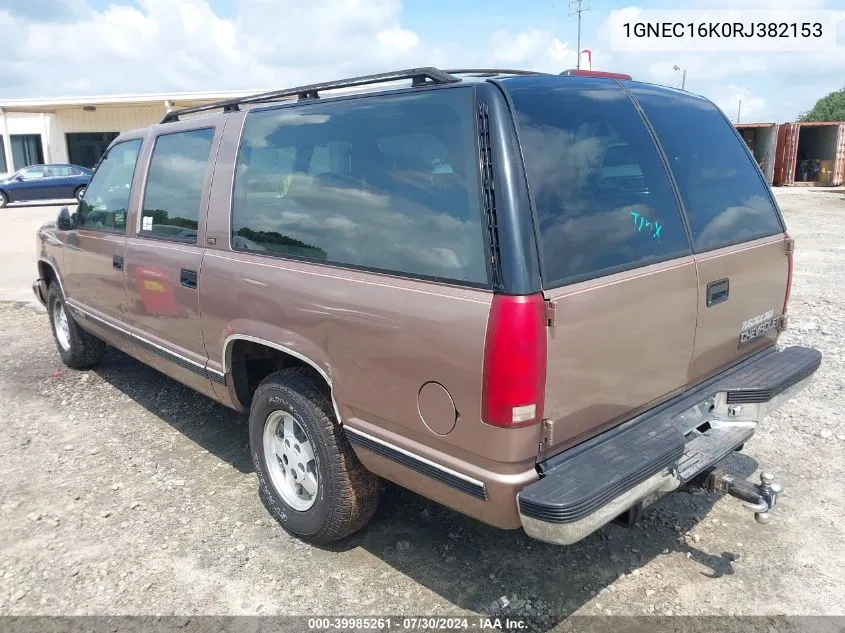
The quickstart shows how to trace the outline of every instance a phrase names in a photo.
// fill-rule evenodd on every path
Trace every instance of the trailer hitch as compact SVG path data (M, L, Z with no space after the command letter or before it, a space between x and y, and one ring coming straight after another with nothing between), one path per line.
M778 494L782 492L783 488L780 484L775 483L773 474L766 472L760 473L760 484L754 484L737 478L720 468L714 468L702 473L700 481L703 488L709 491L727 494L744 502L744 507L754 512L756 521L761 524L768 524L771 518L771 513L775 506Z

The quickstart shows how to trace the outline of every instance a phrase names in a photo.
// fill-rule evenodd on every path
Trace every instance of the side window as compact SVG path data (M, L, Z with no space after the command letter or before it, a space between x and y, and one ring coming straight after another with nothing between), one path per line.
M87 187L83 198L77 210L77 226L81 228L103 229L123 232L126 228L126 218L135 166L142 141L138 139L119 143L113 146L102 160Z
M542 251L544 282L547 287L563 285L689 254L690 248L677 203L663 163L646 127L625 91L614 83L572 77L563 83L559 79L533 78L507 81L507 86L513 100L529 187L538 218Z
M201 206L204 181L214 133L213 127L161 135L156 140L150 163L142 208L141 227L139 235L161 237L195 243L197 239L197 231Z
M20 172L23 180L36 180L41 179L45 177L45 167L33 167L24 169Z
M781 222L771 200L767 186L730 124L713 104L700 97L664 88L634 83L631 89L650 122L667 156L686 210L696 253L783 232Z
M232 213L232 248L480 285L488 283L480 209L472 90L460 88L374 98L358 98L331 103L253 111L248 114L238 158Z

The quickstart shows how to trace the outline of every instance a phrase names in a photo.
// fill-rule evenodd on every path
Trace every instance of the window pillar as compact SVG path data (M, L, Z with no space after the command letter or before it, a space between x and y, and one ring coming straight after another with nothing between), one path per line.
M1 107L0 110L0 135L3 139L3 146L7 173L15 172L14 165L11 144L11 140L8 129L6 113Z

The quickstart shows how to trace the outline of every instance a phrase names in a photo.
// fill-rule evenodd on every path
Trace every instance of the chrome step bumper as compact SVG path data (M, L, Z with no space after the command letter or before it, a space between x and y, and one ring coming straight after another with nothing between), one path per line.
M769 476L757 486L735 480L725 473L713 470L716 464L752 437L760 420L768 413L806 386L821 362L821 353L811 348L791 347L780 351L766 350L662 405L538 465L541 478L518 493L517 503L523 527L528 535L541 540L561 544L575 543L639 503L645 504L699 477L710 489L741 498L763 523L767 521L777 496L777 486Z

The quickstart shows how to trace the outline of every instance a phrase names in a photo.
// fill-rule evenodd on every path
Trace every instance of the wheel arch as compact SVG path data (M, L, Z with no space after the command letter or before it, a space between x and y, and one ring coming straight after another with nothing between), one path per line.
M245 393L249 390L249 378L245 373L246 367L239 367L240 360L239 356L240 346L247 344L264 347L280 355L280 358L287 360L286 366L292 366L299 365L308 367L314 371L315 377L326 389L331 399L337 421L342 425L343 421L336 398L335 387L332 377L331 371L326 359L318 363L311 355L262 337L249 334L238 333L229 335L223 343L222 366L227 381L231 399L243 409L247 410L249 406ZM266 375L272 372L268 369ZM252 395L250 391L249 400Z
M62 296L66 297L62 281L57 269L54 263L44 258L40 258L37 263L39 275L39 277L45 280L48 285L54 282L58 283Z

